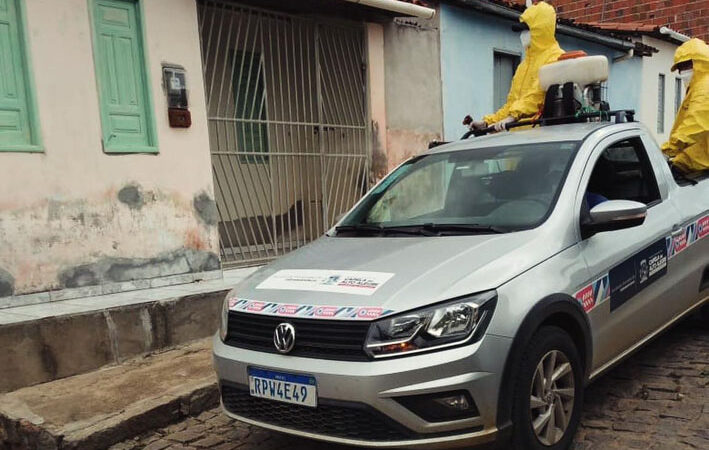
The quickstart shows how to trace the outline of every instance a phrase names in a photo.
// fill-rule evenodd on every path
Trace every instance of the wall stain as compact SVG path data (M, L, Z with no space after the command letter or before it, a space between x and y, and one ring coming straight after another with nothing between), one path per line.
M13 276L8 272L0 267L0 297L9 296L13 294L14 290L15 281Z
M201 233L199 229L193 228L187 230L185 234L185 247L194 249L199 250L203 250L208 248L208 244L203 238Z
M54 355L50 346L43 342L40 352L42 361L45 371L50 375L51 379L56 379L58 371L58 367L56 359Z
M127 205L129 208L138 210L142 208L145 203L144 197L141 189L140 185L136 184L129 184L122 188L117 194L118 200Z
M372 121L372 156L370 178L370 182L376 182L383 178L388 173L388 164L386 150L380 144L380 140L379 136L381 131L379 128L379 123L376 121Z
M202 192L194 197L193 202L193 206L198 218L202 220L206 225L213 226L218 223L219 217L215 201L206 193Z
M87 198L65 199L60 193L31 205L12 210L0 210L0 297L28 294L66 288L110 284L116 280L143 282L155 277L184 274L220 267L218 260L218 227L205 224L219 222L214 201L209 189L203 188L182 195L175 191L163 191L145 184L127 180L116 187L96 192Z
M216 270L221 267L218 255L212 252L187 248L182 248L150 258L125 258L107 257L93 263L80 265L62 270L57 274L61 288L74 288L113 282L121 282Z

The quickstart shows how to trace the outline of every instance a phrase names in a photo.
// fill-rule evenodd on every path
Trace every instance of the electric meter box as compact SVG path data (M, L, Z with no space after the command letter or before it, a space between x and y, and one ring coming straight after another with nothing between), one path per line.
M188 104L186 80L186 72L181 66L163 65L163 84L167 98L168 114L170 127L187 128L191 126L191 115L188 108Z

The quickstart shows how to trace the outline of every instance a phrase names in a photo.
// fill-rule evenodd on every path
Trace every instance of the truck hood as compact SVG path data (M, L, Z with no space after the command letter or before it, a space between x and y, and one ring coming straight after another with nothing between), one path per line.
M432 237L323 237L258 270L236 287L229 295L232 306L238 299L282 304L342 307L366 307L381 308L387 314L413 309L444 300L496 288L563 249L557 240L544 238L539 229L503 234ZM354 293L346 289L332 289L328 291L303 285L282 283L277 286L273 281L286 271L303 270L333 274L329 271L359 271L371 273L381 273L378 288L365 293Z

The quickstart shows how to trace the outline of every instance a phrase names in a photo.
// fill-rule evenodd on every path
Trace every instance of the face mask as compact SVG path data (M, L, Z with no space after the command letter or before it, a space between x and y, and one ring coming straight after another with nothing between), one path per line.
M693 69L689 69L691 70L680 71L679 76L679 78L683 80L685 86L689 84L690 83L693 76Z
M524 48L528 48L530 46L531 42L531 34L529 30L525 30L520 33L520 38L522 45Z

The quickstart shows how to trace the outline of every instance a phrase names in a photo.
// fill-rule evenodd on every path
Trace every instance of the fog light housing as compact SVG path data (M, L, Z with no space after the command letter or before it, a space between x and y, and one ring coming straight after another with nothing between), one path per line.
M475 417L479 416L479 412L472 398L468 392L463 390L398 397L394 398L397 402L428 422L443 422Z

